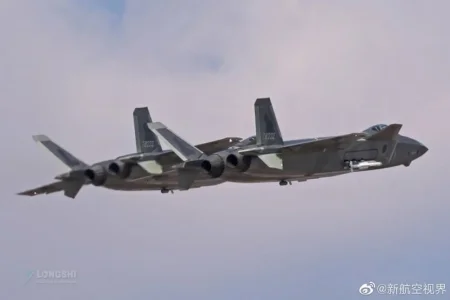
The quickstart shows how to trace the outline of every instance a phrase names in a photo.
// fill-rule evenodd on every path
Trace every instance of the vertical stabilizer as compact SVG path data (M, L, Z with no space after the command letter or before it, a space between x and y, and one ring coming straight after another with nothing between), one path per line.
M255 102L254 106L255 112L256 138L257 144L258 146L277 145L282 145L283 141L282 137L275 114L273 108L270 98L258 98Z
M140 107L134 109L133 113L135 134L136 144L136 153L142 153L161 152L162 150L160 143L158 139L154 133L148 128L147 124L152 122L148 107Z

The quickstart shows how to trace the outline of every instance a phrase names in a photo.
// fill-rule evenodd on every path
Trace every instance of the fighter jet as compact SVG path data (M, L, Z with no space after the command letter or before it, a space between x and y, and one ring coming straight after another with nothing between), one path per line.
M83 186L88 185L100 186L108 189L129 191L158 190L164 193L178 189L177 178L173 176L174 171L169 167L182 161L171 150L163 150L157 137L148 129L147 124L153 122L147 107L135 108L133 114L136 145L136 153L120 156L115 159L98 162L91 165L82 161L44 135L36 135L32 138L38 143L42 145L68 167L70 171L55 177L58 181L36 188L19 193L18 195L32 196L64 191L64 195L70 198L75 198ZM206 153L211 154L229 147L242 140L238 137L228 137L195 146ZM192 186L199 187L219 184L225 182L219 178L215 179L205 176L199 178ZM150 177L148 171L152 172Z
M310 138L296 140L284 141L280 131L270 98L258 98L254 104L255 112L256 136L251 137L225 150L212 154L205 153L197 147L191 145L160 122L148 124L149 129L168 145L183 160L182 164L177 165L180 187L184 189L189 189L197 176L206 174L213 178L221 178L233 182L270 182L277 181L282 186L288 185L293 181L304 181L317 178L335 176L360 171L380 169L402 165L409 166L413 160L417 159L428 151L427 147L416 140L399 134L402 124L380 125L372 126L361 132L356 132L337 136Z

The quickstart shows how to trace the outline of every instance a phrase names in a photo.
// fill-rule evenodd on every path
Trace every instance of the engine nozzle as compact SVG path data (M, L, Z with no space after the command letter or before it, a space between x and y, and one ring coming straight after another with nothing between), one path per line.
M236 169L240 172L244 172L248 170L249 169L251 165L252 157L239 154L240 153L234 153L227 156L226 161L229 166Z
M123 179L125 179L129 177L131 173L131 164L120 161L117 161L110 163L108 167L108 171L112 174L119 177Z
M107 173L104 167L100 165L95 165L85 171L84 174L92 183L93 185L98 186L104 185L106 181L107 177Z
M217 178L221 176L224 173L225 169L225 163L223 159L223 158L218 155L212 155L205 160L201 163L201 168L207 172L212 178Z

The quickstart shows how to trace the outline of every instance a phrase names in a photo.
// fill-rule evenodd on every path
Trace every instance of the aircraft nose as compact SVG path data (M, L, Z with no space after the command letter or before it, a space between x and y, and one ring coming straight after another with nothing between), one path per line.
M423 144L416 140L415 139L417 149L416 147L417 154L416 152L417 158L418 158L424 155L429 149Z
M420 153L420 155L424 155L428 150L428 148L426 146L422 145L421 145L419 149Z

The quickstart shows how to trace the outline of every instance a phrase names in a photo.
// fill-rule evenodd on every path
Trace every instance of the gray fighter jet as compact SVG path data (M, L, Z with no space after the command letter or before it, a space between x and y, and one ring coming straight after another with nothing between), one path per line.
M427 147L413 139L399 134L402 124L396 124L386 125L382 124L373 126L363 131L343 135L284 141L279 128L270 98L261 98L256 100L255 107L256 136L251 137L229 148L210 155L191 145L161 123L149 123L148 127L162 140L183 160L182 164L177 165L180 187L188 190L198 176L206 174L212 178L221 178L233 182L278 182L283 186L289 184L293 181L305 181L311 179L341 175L357 171L372 170L404 165L409 166L413 160L417 159L428 151Z
M121 156L115 159L103 161L90 165L77 158L44 135L33 136L34 140L42 145L66 165L71 171L55 177L58 181L33 189L18 193L20 195L33 196L41 194L48 194L61 191L69 198L75 198L84 185L102 186L109 189L130 191L147 190L159 190L164 193L178 189L178 181L174 171L170 166L182 162L171 150L162 150L159 140L148 128L147 124L152 122L149 111L147 107L135 108L133 113L136 145L136 153ZM210 154L226 149L243 139L236 137L227 137L219 140L197 145L198 149ZM199 187L219 184L225 182L219 178L212 178L204 175L194 182L193 187ZM151 177L148 172L152 173Z

